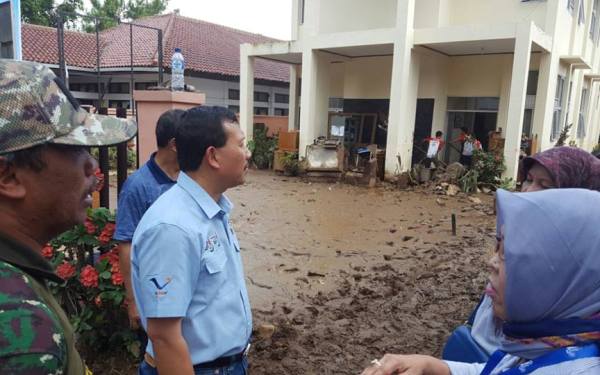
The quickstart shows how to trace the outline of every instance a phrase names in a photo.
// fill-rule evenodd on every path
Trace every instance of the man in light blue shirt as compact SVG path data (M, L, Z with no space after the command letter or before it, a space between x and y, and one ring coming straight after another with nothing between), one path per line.
M142 323L150 338L145 358L140 367L140 374L180 375L203 374L246 374L247 368L246 352L252 329L251 312L244 277L239 243L228 218L233 204L222 194L228 189L244 182L250 156L245 140L234 113L222 107L197 107L189 110L182 116L176 137L178 162L181 170L176 185L159 197L142 218L134 234L131 258L133 288Z

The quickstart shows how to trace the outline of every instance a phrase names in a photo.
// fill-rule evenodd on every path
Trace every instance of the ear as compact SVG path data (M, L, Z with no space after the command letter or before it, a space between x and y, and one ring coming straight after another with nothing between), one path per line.
M7 161L5 157L0 156L0 196L2 196L11 199L23 199L26 194L26 189L21 180L17 168L12 165Z
M213 146L209 146L206 151L203 163L208 163L209 166L214 169L220 169L220 164L218 155L217 148Z
M175 138L173 138L168 141L168 143L167 148L171 151L177 153L176 142Z

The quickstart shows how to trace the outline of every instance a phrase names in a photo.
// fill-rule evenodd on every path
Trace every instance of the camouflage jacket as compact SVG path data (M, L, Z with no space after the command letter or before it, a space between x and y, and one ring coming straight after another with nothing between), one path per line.
M74 346L73 330L66 316L52 295L46 284L47 281L62 282L53 272L51 266L35 251L1 235L0 236L0 374L21 374L25 375L52 374L84 374L85 367Z

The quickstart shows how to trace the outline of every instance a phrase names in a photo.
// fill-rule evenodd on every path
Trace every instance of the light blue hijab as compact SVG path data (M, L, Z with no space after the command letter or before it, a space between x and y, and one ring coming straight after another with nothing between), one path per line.
M512 322L531 322L552 319L561 319L587 317L600 311L600 192L581 189L551 189L532 193L511 193L501 190L497 192L498 216L498 227L504 225L504 245L506 273L505 303L508 320Z
M508 323L503 326L506 334L508 325L513 330L529 333L537 333L539 337L561 335L580 332L568 332L580 328L581 318L585 319L600 312L600 192L581 189L551 189L532 193L511 193L501 190L497 191L498 220L498 230L503 226L506 279L505 288L505 304ZM533 340L526 344L502 337L501 350L525 358L533 358L553 348L540 341ZM599 321L584 321L583 324L600 324Z

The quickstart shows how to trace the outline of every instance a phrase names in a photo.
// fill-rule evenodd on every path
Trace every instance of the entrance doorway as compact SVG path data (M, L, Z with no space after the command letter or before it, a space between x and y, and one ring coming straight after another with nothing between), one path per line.
M434 99L417 99L417 104L415 122L413 141L412 162L412 166L422 161L426 156L426 152L427 146L423 142L424 139L431 136L433 116L434 106Z
M461 133L461 128L466 128L480 141L484 150L488 150L490 133L496 130L499 98L489 97L448 97L448 121L447 136L448 146L446 149L446 161L450 163L459 161L462 150L462 145L458 142L451 142L458 139Z

